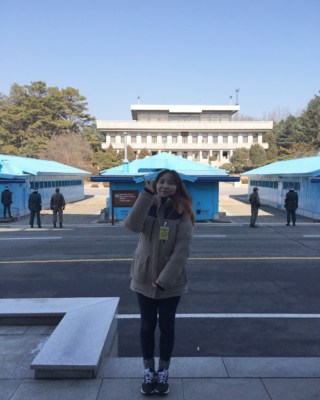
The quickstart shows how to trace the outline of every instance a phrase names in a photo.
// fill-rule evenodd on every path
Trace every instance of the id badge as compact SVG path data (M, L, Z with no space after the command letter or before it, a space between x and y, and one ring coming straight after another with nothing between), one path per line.
M163 227L160 227L159 240L168 240L169 238L169 227L165 226L161 226Z

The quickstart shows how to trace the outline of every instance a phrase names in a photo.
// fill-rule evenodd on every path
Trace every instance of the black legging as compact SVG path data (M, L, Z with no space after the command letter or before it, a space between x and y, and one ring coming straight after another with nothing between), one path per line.
M160 360L166 361L170 361L174 345L175 317L177 307L180 300L180 296L163 299L154 299L146 297L139 293L137 295L141 316L141 324L140 337L143 359L149 360L154 358L155 344L155 330L157 323L157 316L159 312L160 341L159 346L159 352Z

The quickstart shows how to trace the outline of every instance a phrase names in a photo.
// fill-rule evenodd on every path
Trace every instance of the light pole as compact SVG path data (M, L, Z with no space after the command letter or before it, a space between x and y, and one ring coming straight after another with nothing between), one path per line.
M127 134L128 136L127 132L123 132L124 140L124 162L128 162L127 153Z
M124 172L128 172L129 168L128 164L129 164L128 158L127 155L127 132L123 132L124 140L124 158L123 162L124 168Z

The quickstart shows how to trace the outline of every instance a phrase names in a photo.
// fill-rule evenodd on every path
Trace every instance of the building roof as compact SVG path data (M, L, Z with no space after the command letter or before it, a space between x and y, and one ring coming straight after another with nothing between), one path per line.
M199 180L224 181L237 181L240 179L236 177L231 177L223 170L188 160L179 156L163 152L156 155L132 161L132 162L108 169L101 172L101 176L107 179L98 179L94 177L90 179L94 181L104 180L108 181L113 180L122 180L130 178L137 182L142 181L144 176L155 176L160 171L164 169L169 169L176 170L183 179L192 181Z
M306 157L298 159L282 161L275 162L241 174L244 176L263 175L269 175L302 176L308 176L313 177L320 176L320 156L314 156L312 157Z
M188 114L208 112L221 112L233 114L240 110L240 105L154 105L136 104L131 106L131 111L133 119L136 119L137 112L147 111L151 111L153 112L158 111L167 112L171 114L174 113L179 113Z
M46 160L42 160L31 158L22 157L10 155L0 154L0 176L6 178L11 178L32 175L40 176L41 175L52 175L56 174L61 175L91 175L91 173L89 172L60 163L54 161Z

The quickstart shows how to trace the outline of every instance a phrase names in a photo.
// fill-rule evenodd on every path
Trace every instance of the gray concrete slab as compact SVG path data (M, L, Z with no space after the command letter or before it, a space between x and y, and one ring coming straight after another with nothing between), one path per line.
M141 384L142 380L141 379L104 379L99 395L97 400L140 400L146 397L140 393ZM168 399L181 400L185 399L183 391L182 383L181 379L170 379L170 393L164 398ZM154 395L150 397L156 398L160 398L160 396Z
M89 378L95 376L99 366L104 351L108 354L114 353L113 347L117 333L117 322L116 317L119 298L101 298L92 305L89 299L88 303L68 312L54 331L41 351L32 362L31 368L35 370L36 377L41 378L78 378L76 377Z
M44 334L43 338L39 338L39 335L25 335L17 334L9 335L5 335L0 335L0 354L20 355L24 355L25 353L29 353L35 349L40 345L41 346L40 342L44 343L47 338Z
M0 304L0 321L5 321L9 318L18 323L27 318L41 318L45 316L49 318L61 316L62 320L53 331L49 329L51 334L43 344L34 352L36 356L31 363L31 368L35 370L35 376L39 378L90 378L95 376L101 360L104 354L117 356L117 311L119 298L112 298L100 297L98 298L57 298L7 299ZM2 328L3 335L0 336L0 349L7 354L18 354L27 351L29 354L38 342L38 336L34 336L34 342L32 342L32 332L40 333L39 329L32 329L25 335L27 328L14 329L6 327ZM42 332L47 328L41 327Z
M0 399L3 400L11 400L13 395L18 388L20 386L21 382L17 380L11 380L7 379L9 380L0 380Z
M289 378L299 378L303 377L308 378L316 378L320 377L320 357L307 357L309 358L301 357L300 358L294 357L263 357L259 358L253 357L224 357L223 359L229 376L234 378L249 377L266 377Z
M184 400L240 400L271 400L261 380L255 379L183 379L183 386Z
M320 399L320 378L302 378L319 374L320 358L223 358L217 357L195 358L175 357L171 361L170 374L170 392L168 397L177 400L204 400L208 399L231 400L309 400ZM143 372L142 358L107 358L103 359L96 379L68 380L62 379L38 381L33 378L30 363L41 342L45 336L40 333L31 335L25 334L12 335L25 337L25 341L15 342L27 344L24 352L11 346L10 350L12 354L5 354L7 341L0 341L0 352L1 356L0 371L0 400L71 400L75 399L98 400L126 400L142 399L140 391ZM286 374L290 379L280 378ZM269 376L274 378L263 378L259 376ZM37 335L39 343L34 340ZM247 378L240 377L247 374Z
M0 317L6 317L10 316L15 317L26 314L31 315L63 315L71 311L106 301L106 297L79 298L25 298L5 299L0 302Z
M224 364L221 357L195 357L191 358L183 357L179 357L175 358L172 358L170 369L170 377L191 378L213 378L211 377L219 378L228 377Z
M93 380L68 380L40 381L36 380L30 381L23 381L10 400L96 400L101 386L102 381L98 379Z
M272 400L320 400L320 379L263 379L263 382Z
M195 378L216 377L220 378L225 377L229 377L221 357L195 357L191 358L183 357L173 357L171 361L170 370L170 378ZM141 378L143 374L143 366L141 358L122 358L107 358L102 361L98 372L97 377L102 378ZM158 359L156 359L156 366L158 362Z
M22 354L1 354L0 357L1 360L0 365L0 376L1 380L12 379L20 379L20 367L22 364L24 359L24 355Z
M138 378L141 380L143 373L143 367L142 360L138 358L122 358L104 358L101 363L97 374L97 378L120 379L129 379Z

